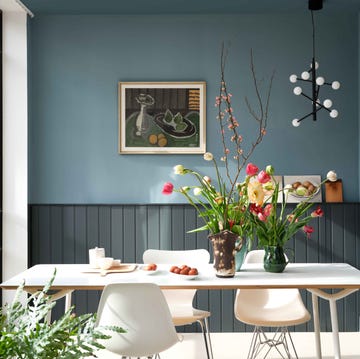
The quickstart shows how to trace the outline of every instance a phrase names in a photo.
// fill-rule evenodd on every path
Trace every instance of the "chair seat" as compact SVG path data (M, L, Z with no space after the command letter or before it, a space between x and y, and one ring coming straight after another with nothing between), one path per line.
M246 289L244 290L239 290L237 296L238 303L235 307L235 315L237 319L247 324L259 326L280 327L301 324L310 320L311 316L302 301L298 289Z
M236 318L247 324L259 326L276 327L289 326L301 324L308 322L311 318L311 317L308 311L301 308L287 308L286 311L283 307L278 309L273 309L263 310L260 312L243 312L241 315Z
M187 308L170 308L171 315L172 317L173 323L175 326L179 326L191 324L199 320L210 317L211 313L210 312L197 309L193 308L190 310Z

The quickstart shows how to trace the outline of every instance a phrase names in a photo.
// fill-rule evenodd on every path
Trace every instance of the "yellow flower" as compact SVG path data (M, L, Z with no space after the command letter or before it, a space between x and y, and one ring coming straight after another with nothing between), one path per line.
M214 199L217 204L219 205L223 203L224 199L224 197L223 196L219 196Z
M251 203L255 203L259 206L261 206L263 203L265 194L261 183L257 181L253 181L248 183L248 193L249 199Z

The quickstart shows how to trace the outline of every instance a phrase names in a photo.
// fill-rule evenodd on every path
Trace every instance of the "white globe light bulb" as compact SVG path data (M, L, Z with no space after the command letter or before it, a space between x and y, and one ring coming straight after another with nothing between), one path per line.
M300 126L300 121L299 123L298 119L294 119L292 122L292 124L295 128L296 127Z
M340 82L338 81L333 81L331 86L333 86L331 87L335 90L338 90L340 87Z
M329 108L332 106L332 101L329 99L325 99L323 103L324 107Z
M335 118L338 116L338 111L334 109L330 112L330 117Z
M303 72L302 72L301 77L303 80L307 80L311 77L310 76L309 72L305 71Z
M316 60L315 62L315 69L318 69L319 68L319 64ZM310 65L310 68L312 68L312 62Z
M294 74L292 74L289 78L290 82L292 83L296 83L297 81L297 76Z
M325 79L322 77L318 77L316 80L316 84L320 86L324 84L325 83Z
M295 87L293 91L295 95L299 95L303 92L302 91L301 87L297 86L298 87Z
M318 99L316 99L316 106L319 107L320 107L321 103L321 101L318 97Z

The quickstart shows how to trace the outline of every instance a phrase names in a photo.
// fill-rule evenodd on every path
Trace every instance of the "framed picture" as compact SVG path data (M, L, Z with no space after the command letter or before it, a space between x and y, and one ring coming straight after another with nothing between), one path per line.
M206 144L205 139L206 86L205 82L118 82L119 108L119 153L126 154L198 154L205 153Z
M309 196L314 195L310 202L316 202L314 203L322 202L322 198L321 187L319 187L321 180L321 175L299 175L297 176L284 176L284 187L287 188L287 187L292 188L288 195L288 203L298 203L309 198Z

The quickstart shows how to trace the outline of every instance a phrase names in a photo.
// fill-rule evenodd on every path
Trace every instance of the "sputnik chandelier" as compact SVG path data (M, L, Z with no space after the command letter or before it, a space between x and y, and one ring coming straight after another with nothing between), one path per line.
M312 61L308 70L301 73L300 77L294 74L291 75L289 79L291 83L303 82L311 84L312 93L311 96L304 93L302 87L296 86L293 90L294 94L298 96L301 95L312 102L312 112L300 118L301 119L295 118L292 122L293 127L298 127L302 121L312 115L314 121L317 121L317 112L323 109L329 112L331 118L338 118L338 111L332 108L333 103L330 99L326 99L322 102L319 97L320 88L325 85L331 86L332 89L337 90L341 87L339 81L328 82L321 76L317 76L317 71L319 67L319 63L316 61L315 54L315 28L313 11L322 9L323 4L323 0L309 0L308 5L310 11L311 9L312 27L312 46L313 54Z

